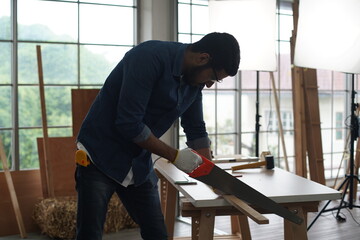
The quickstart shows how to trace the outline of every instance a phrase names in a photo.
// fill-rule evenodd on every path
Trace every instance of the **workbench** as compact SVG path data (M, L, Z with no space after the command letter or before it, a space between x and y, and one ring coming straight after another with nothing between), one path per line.
M207 185L201 182L191 178L186 174L164 159L159 159L155 164L155 168L160 180L160 188L161 202L169 237L169 239L195 239L199 240L222 239L251 239L248 218L238 210L227 202L222 196L217 194ZM295 213L304 220L303 224L298 225L284 219L284 239L303 240L307 240L307 212L318 212L319 202L325 200L334 200L342 198L340 192L304 178L275 167L274 169L268 170L264 168L239 170L237 173L242 175L239 179L271 199L287 208ZM174 226L178 192L181 192L184 197L180 202L181 215L184 217L191 217L192 221L192 234L191 238L173 238ZM214 237L214 226L215 216L223 216L230 214L232 234L224 236L218 236ZM230 169L231 165L239 165L239 161L234 163L225 163L216 165L224 169ZM266 214L272 212L265 211L257 206L251 206L261 213ZM176 184L179 183L185 183L188 179L196 182L196 184Z

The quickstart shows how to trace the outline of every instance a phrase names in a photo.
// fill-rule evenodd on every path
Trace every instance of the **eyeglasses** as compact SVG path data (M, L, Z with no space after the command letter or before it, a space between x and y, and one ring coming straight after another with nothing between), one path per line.
M215 70L213 66L212 68L215 79L211 80L211 81L215 83L216 82L221 83L222 81L222 79L219 79Z

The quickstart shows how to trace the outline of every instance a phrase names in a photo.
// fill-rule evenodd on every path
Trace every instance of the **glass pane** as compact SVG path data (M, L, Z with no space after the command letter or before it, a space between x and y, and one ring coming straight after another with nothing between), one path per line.
M12 103L11 98L11 87L9 86L0 86L0 128L11 128L12 124L11 123L12 115L12 111L11 107Z
M279 29L280 27L279 40L291 41L290 40L291 35L292 37L293 23L293 17L288 15L279 15L279 20L280 24Z
M192 12L192 32L195 33L200 34L204 34L209 32L209 11L207 6L199 6L193 5Z
M72 126L71 98L71 87L45 87L45 96L47 115L47 122L48 126Z
M332 119L334 119L333 127L344 127L349 124L350 124L350 119L345 119L347 118L346 113L351 111L350 107L349 105L347 110L346 101L347 93L343 92L335 92L332 97L333 97L333 108ZM341 113L341 115L338 115L338 118L336 118L336 114L339 113ZM328 117L328 116L329 115L325 116ZM322 121L324 120L322 119L321 119ZM346 120L346 124L345 122Z
M57 41L76 42L78 33L78 12L76 3L66 2L45 1L31 0L18 0L18 18L19 40L32 40Z
M345 169L347 169L347 161L343 158L346 158L346 154L342 153L342 152L340 153L336 153L324 155L325 178L334 178L338 176L339 178L337 182L337 183L341 183L342 176L343 178L345 174Z
M250 132L255 130L255 121L256 109L255 107L256 93L252 91L244 91L242 92L241 93L241 130L243 132Z
M332 130L328 129L329 130L321 130L322 144L323 152L324 154L333 152L332 151L332 138L333 140Z
M11 82L11 44L2 42L3 43L0 43L0 84L10 84Z
M178 37L178 41L184 43L191 43L191 35L187 34L179 34Z
M258 76L257 75L257 71L240 71L241 77L241 88L244 89L256 89L257 87L257 80ZM272 87L270 77L270 73L268 72L259 72L259 89L271 89ZM277 82L277 75L275 72L274 75L275 82Z
M256 89L256 72L254 71L240 71L240 78L241 88L244 89Z
M335 91L338 90L346 90L346 85L348 84L351 88L351 81L346 79L346 75L345 73L337 72L333 72L333 88Z
M185 136L181 136L180 138L179 136L179 148L182 149L189 147L186 145L186 137ZM184 134L182 131L180 132L183 134Z
M327 70L323 70L319 69L317 70L316 71L317 75L317 79L319 88L319 90L331 90L332 88L332 71Z
M20 129L19 132L19 145L20 165L20 170L30 169L34 169L39 168L39 161L37 145L37 138L42 137L43 137L42 130L40 129Z
M288 157L289 167L290 172L295 173L295 168L296 170L295 165L295 159L292 155L291 157Z
M235 138L236 136L232 134L228 134L230 135L217 135L217 148L216 155L226 155L235 154L235 146L236 142Z
M83 43L115 44L124 45L134 45L134 9L130 7L122 7L108 6L88 4L80 4L80 42Z
M9 40L10 40L11 36L11 25L10 21L11 11L10 4L10 0L1 0L0 3L0 39Z
M72 128L73 127L68 127L70 128L49 128L48 131L48 135L51 137L68 137L73 135Z
M360 78L359 74L356 74L355 77L355 90L359 91L360 89Z
M331 152L342 152L349 147L349 131L346 130L348 129L342 128L338 129L336 129L332 130L332 139L326 140L328 139L324 139L323 142L326 142L323 144L330 144L329 141L332 141L333 146ZM339 132L340 134L340 138L339 136Z
M191 0L192 4L204 5L208 6L208 1L210 0L192 0L192 2Z
M292 7L292 1L279 1L280 5L279 3L279 9L277 9L279 13L284 14L292 15L293 14Z
M42 65L43 71L44 84L77 84L77 47L74 45L52 44L41 44ZM19 83L22 84L29 83L38 84L39 83L38 74L38 66L37 59L36 44L26 43L19 43L18 57L19 61L18 66L19 70L18 73Z
M272 155L276 158L280 157L279 156L280 145L279 132L277 131L275 131L270 133L264 132L260 132L259 135L259 154L264 151L270 151ZM254 151L255 149L255 139L256 137L254 132L254 134Z
M190 5L186 4L179 4L178 7L178 31L181 33L191 33L191 25L190 23L191 19L190 12L191 14Z
M236 127L235 124L235 92L233 91L219 91L217 94L217 117L216 121L217 125L217 129L218 133L231 133L235 132Z
M96 3L105 4L118 5L129 6L133 6L135 5L134 0L83 0L80 2Z
M319 106L320 114L321 128L331 128L332 126L333 114L332 109L332 105L334 104L333 100L334 102L333 96L331 92L326 92L323 91L319 92ZM339 104L341 104L341 99L339 99ZM345 100L346 99L342 100L345 101ZM344 102L343 102L344 104L346 103Z
M193 35L191 36L192 38L192 43L199 41L202 37L203 39L203 35Z
M235 89L235 86L239 85L237 84L236 83L237 79L236 76L232 76L234 77L230 77L224 78L222 82L216 85L218 86L215 86L219 89Z
M1 130L0 133L0 137L3 144L3 146L2 146L4 149L5 155L7 159L7 164L9 169L11 169L13 168L12 161L11 148L11 144L12 140L11 131L7 130ZM3 170L4 170L3 165L1 160L0 162L0 171Z
M130 47L124 47L102 46L96 46L89 45L85 46L81 46L80 51L80 78L81 84L103 84L105 80L112 70L118 63L123 57L127 51L131 49Z
M18 99L19 111L19 126L22 127L31 127L38 126L36 127L42 126L41 117L41 111L39 91L39 87L37 86L19 86L18 91L19 95Z
M212 156L217 155L218 155L217 152L217 145L218 147L216 140L217 140L215 135L209 135L209 138L211 142L211 147L210 145L211 151Z
M248 133L246 134L241 134L241 154L244 155L251 156L255 156L255 133Z
M290 47L290 43L288 42L280 42L280 57L279 55L280 66L277 68L280 70L280 88L283 89L292 89L292 81L291 64ZM276 87L279 88L278 84ZM274 75L277 76L277 74Z
M215 100L215 95L214 91L203 91L203 106L204 120L206 124L207 132L210 133L208 134L215 133L216 129L215 128L216 123L215 114L215 105L216 107Z

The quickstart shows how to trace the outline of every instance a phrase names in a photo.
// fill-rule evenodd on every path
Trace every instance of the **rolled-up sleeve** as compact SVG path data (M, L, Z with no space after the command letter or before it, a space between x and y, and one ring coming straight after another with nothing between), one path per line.
M159 78L159 74L161 65L156 55L148 51L144 50L131 53L126 58L123 71L123 79L117 105L116 124L117 131L125 138L134 142L140 142L145 140L150 136L151 130L143 121L148 103L152 93L152 91L156 82Z
M206 148L210 147L211 143L210 139L208 138L208 134L206 128L205 122L203 119L202 96L200 89L198 95L198 96L188 109L182 114L181 119L181 125L183 128L186 135L187 140L186 144L191 148L195 149Z

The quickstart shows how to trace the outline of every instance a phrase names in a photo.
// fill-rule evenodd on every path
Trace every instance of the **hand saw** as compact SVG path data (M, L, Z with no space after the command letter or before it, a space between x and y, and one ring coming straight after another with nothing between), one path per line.
M197 168L193 172L189 173L189 176L198 180L206 184L227 194L233 195L242 200L276 214L292 222L300 225L303 221L303 219L264 195L246 184L237 178L228 173L222 169L218 167L212 162L206 158L200 155L202 157L203 163Z

